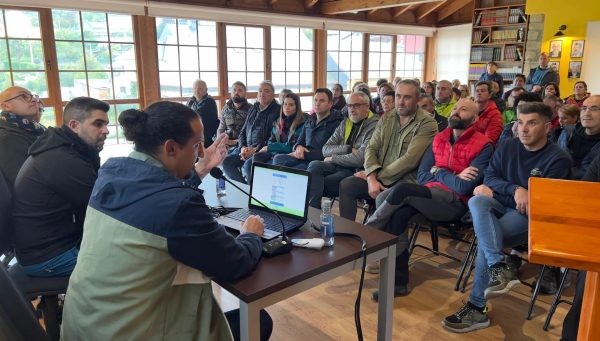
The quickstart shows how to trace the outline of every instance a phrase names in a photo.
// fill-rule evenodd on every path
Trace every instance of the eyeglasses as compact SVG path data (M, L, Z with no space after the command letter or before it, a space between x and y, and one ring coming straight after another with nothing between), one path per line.
M597 112L600 111L600 106L592 106L590 107L586 106L582 106L580 109L582 112L585 111L589 110L593 112Z
M26 93L22 93L18 95L4 101L7 102L17 98L22 97L25 102L40 102L40 98L39 96L35 94Z
M367 103L358 103L356 104L349 104L347 105L349 109L357 109L361 107L361 106L368 105Z

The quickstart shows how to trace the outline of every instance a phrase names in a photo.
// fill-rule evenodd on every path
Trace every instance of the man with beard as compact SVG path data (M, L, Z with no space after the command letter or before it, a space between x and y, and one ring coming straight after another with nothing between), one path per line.
M231 147L237 145L240 132L244 124L249 110L251 106L246 99L246 85L240 81L237 81L233 83L231 91L231 98L222 109L220 117L220 123L217 132L217 137L223 133L226 133L228 137L227 145Z
M477 104L468 99L460 99L454 107L448 122L450 127L436 135L430 147L426 151L418 169L418 184L400 182L377 198L377 208L366 224L400 236L399 255L396 260L394 296L403 296L409 294L408 279L408 247L407 229L409 220L419 213L436 221L457 221L469 210L466 204L475 187L483 182L483 170L487 165L493 152L493 147L489 138L476 131L473 125L479 118ZM378 291L373 293L373 299L378 300Z
M109 132L107 128L109 105L102 101L87 97L79 97L70 101L66 106L63 113L63 126L46 130L30 148L28 157L21 168L15 181L13 217L14 237L17 259L27 274L40 277L62 277L70 275L75 265L82 235L86 208L97 176L100 163L99 153Z

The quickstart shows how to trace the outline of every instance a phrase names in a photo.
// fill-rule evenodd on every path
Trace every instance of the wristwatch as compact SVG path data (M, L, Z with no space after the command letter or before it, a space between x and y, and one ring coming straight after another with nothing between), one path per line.
M430 170L430 174L434 176L439 172L441 168L437 166L434 165Z

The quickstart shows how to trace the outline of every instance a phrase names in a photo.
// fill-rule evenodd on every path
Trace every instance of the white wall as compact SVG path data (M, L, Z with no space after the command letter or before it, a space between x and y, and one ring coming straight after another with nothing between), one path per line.
M467 84L470 53L471 36L472 24L452 26L438 29L436 40L436 67L437 73L436 80L440 80L444 79L448 80L459 79L462 84Z
M582 72L581 79L586 81L588 87L588 91L593 94L600 94L600 79L598 76L600 73L600 54L600 21L596 21L592 22L588 22L587 29L582 67Z

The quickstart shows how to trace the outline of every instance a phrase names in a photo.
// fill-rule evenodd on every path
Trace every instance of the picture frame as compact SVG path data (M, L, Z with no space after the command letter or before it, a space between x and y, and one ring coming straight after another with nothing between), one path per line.
M548 64L548 66L555 70L558 73L560 69L560 62L558 61L550 61Z
M552 40L550 41L549 54L549 58L560 58L562 54L562 40Z
M585 40L573 40L571 46L570 58L582 58L584 50Z
M571 79L576 79L581 77L582 61L570 61L569 63L568 78Z

